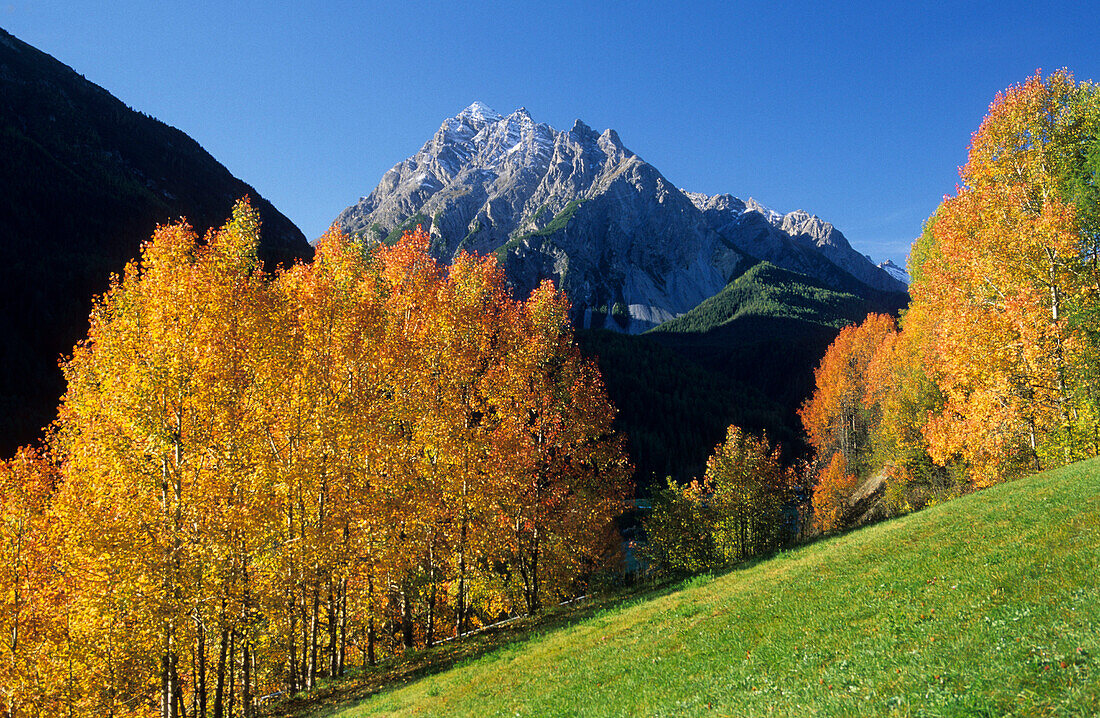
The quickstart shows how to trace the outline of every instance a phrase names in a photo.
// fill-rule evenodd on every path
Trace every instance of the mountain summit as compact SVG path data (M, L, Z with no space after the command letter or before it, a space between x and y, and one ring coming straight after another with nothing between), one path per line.
M652 166L626 147L613 129L598 133L579 119L568 132L535 121L524 107L505 116L477 101L444 123L416 154L388 170L371 193L343 211L336 220L343 229L371 241L393 242L403 231L421 225L431 236L433 254L448 261L462 250L496 254L520 294L528 291L544 279L552 277L571 299L579 325L641 332L686 312L713 295L758 259L815 277L839 289L860 294L904 292L906 287L851 248L844 236L830 224L802 210L783 215L754 202L726 195L710 196L679 190Z

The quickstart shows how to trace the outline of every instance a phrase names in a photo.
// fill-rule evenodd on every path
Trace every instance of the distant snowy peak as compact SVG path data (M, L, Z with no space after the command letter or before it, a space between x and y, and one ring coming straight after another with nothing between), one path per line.
M903 283L907 286L911 283L911 278L908 272L897 265L890 260L887 260L876 265L887 273L896 280Z
M782 229L786 216L760 203L751 196L744 204L745 211L752 211L757 212L763 216L769 223L778 228ZM796 210L797 213L808 214L801 210Z
M822 258L868 286L881 291L904 292L907 285L863 255L854 250L844 235L830 223L805 210L799 209L784 214L767 207L753 198L743 201L729 194L709 195L681 190L697 209L701 211L712 228L730 240L749 255L772 262L778 266L819 278L828 283L837 284L831 267L822 265Z

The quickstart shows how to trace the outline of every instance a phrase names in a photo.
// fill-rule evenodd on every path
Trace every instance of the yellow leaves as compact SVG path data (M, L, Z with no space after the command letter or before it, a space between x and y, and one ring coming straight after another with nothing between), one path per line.
M892 388L880 394L885 444L892 446L899 463L925 450L940 465L962 460L975 484L984 485L1038 466L1040 458L1077 455L1076 447L1087 442L1094 395L1087 385L1097 354L1089 338L1095 333L1095 265L1082 259L1085 229L1095 208L1075 206L1070 200L1085 196L1074 187L1083 175L1086 150L1100 134L1095 88L1077 84L1064 69L1044 78L1040 73L998 95L972 141L967 165L960 171L964 185L938 208L911 254L911 305L904 318L902 338L876 373L884 375Z
M50 678L56 678L50 656L56 646L58 627L57 615L64 598L63 588L55 571L57 552L56 536L51 528L50 501L58 479L56 468L38 451L23 446L10 461L0 462L0 710L45 705L54 699L46 686Z
M66 479L50 504L59 543L57 566L66 580L66 639L79 655L80 684L63 687L84 712L123 714L122 702L140 706L155 690L160 661L210 643L214 627L248 636L267 681L285 680L286 651L305 624L299 612L343 581L368 592L368 615L380 619L388 586L430 586L444 616L458 572L464 586L478 579L483 602L495 606L518 595L516 572L497 573L501 565L536 567L528 594L568 586L598 557L628 489L629 466L610 428L613 412L594 368L570 343L567 303L550 285L526 303L511 299L503 273L493 260L462 255L448 271L427 254L428 236L419 230L369 254L334 228L319 241L315 261L268 276L257 270L258 214L240 202L226 226L200 239L186 223L160 228L125 274L97 304L88 338L64 365L68 385L52 440ZM197 690L193 676L179 675L187 690Z
M877 357L890 349L896 335L893 317L886 315L871 314L861 325L845 327L830 346L815 372L815 393L798 411L812 444L823 459L837 452L843 453L846 462L853 464L865 460L869 433L877 429L879 400L885 388L880 384L887 378L882 370L871 371Z
M1067 396L1067 297L1077 296L1078 240L1074 208L1051 196L1035 200L1035 184L980 183L941 205L933 231L940 255L923 265L924 277L912 287L913 303L935 318L927 360L948 402L941 413L924 428L933 458L942 463L954 455L961 455L972 465L976 481L983 484L994 481L1020 463L1020 454L1032 454L1050 428L1064 419ZM983 141L976 137L975 142L984 153Z
M1043 78L1039 71L1023 83L998 93L979 129L972 138L967 165L961 170L962 179L971 190L984 186L1027 186L1027 202L1041 202L1055 194L1058 185L1054 173L1063 160L1062 154L1073 151L1079 139L1080 129L1074 109L1077 90L1072 74L1063 69Z

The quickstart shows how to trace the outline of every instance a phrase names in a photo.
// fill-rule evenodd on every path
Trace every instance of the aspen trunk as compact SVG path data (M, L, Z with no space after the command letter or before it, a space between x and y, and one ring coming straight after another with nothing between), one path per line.
M436 593L436 582L434 556L434 551L430 542L429 545L429 579L431 583L427 608L427 622L425 640L425 647L432 648L434 641L435 615Z
M537 522L532 533L530 556L528 569L524 576L527 584L526 599L529 614L533 615L541 610L539 567L539 560L540 538ZM521 568L523 563L521 559Z
M206 656L205 652L206 638L204 621L200 613L197 619L196 634L196 672L194 692L196 699L194 703L193 714L199 718L206 718L207 710L206 663Z
M168 544L165 548L162 585L166 600L178 597L177 586L179 535L177 529L180 523L180 499L181 489L178 479L172 480L168 457L163 457L162 462L162 475L161 492L163 519L163 528ZM177 718L175 675L175 663L174 626L173 619L170 617L164 621L161 666L160 713L162 718ZM180 466L181 450L178 440L174 447L175 467ZM180 417L177 415L177 437Z
M328 673L330 677L335 677L337 669L337 618L338 610L337 603L338 599L335 592L334 583L330 575L328 589L328 600L326 610L328 621L327 629L328 637L328 645L326 649L328 664Z
M229 629L223 628L220 635L219 654L216 671L216 680L213 711L213 718L225 718L224 707L224 696L226 681L226 666L227 652L229 641Z
M369 608L370 614L368 618L367 637L367 659L370 666L376 666L376 660L375 645L376 639L375 614L374 577L373 566L368 575Z
M425 646L430 649L434 644L434 632L436 596L436 590L433 584L429 597L427 608L427 622L425 640Z
M250 643L248 639L244 637L241 648L242 664L242 710L244 718L252 718L252 675L250 661Z
M462 538L460 544L459 555L458 578L458 586L456 602L455 636L458 637L464 632L464 626L466 619L466 609L465 544L466 527L464 522L461 530Z
M235 699L236 677L236 632L232 629L229 636L228 657L228 683L227 712L228 718L232 718Z
M290 689L293 693L298 690L300 686L299 682L297 650L297 635L296 606L292 597L288 599L289 611L289 615L288 680Z
M401 592L402 608L402 642L405 650L411 650L413 646L412 604L409 598L407 587Z
M301 665L299 673L302 686L306 688L310 688L309 681L309 621L308 596L304 588L301 595L300 609L301 613Z
M319 592L319 588L315 583L313 588L312 599L311 617L309 635L309 662L307 684L307 688L311 690L315 688L316 684L318 651L318 618L320 601Z
M177 683L177 670L174 639L174 628L170 621L165 634L164 651L162 658L161 694L161 713L163 718L175 718L179 715L178 710L177 694L179 690Z
M292 561L288 561L286 575L286 604L289 622L288 633L288 682L291 693L299 690L301 686L297 649L298 644L297 627L297 596L294 590L294 570ZM295 537L293 520L294 510L294 501L288 501L287 526L287 536L289 541L293 541Z
M316 564L314 568L310 631L310 659L308 681L308 689L315 689L318 667L318 622L320 602L320 589ZM321 471L321 487L317 497L317 517L316 526L319 537L323 530L326 512L326 485L325 465L323 461Z
M14 588L11 635L10 641L12 657L17 655L19 640L20 592L20 580L19 569L21 561L24 532L24 522L20 520L17 534L18 538L14 558L11 564L15 569L13 588ZM15 710L13 705L9 712L11 716L15 716Z
M182 688L178 680L178 670L173 670L177 675L177 680L174 681L174 701L176 708L176 715L182 718L186 718L186 714Z
M347 641L347 577L341 579L339 600L340 610L339 643L337 667L337 675L342 677L344 673Z

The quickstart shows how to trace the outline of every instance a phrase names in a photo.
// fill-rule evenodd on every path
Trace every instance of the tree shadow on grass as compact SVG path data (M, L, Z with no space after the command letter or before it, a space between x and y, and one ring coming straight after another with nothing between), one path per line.
M523 616L445 641L429 649L421 649L387 658L374 667L351 667L344 678L321 680L319 687L310 692L296 694L262 709L261 716L292 718L317 718L351 706L375 695L406 686L413 682L477 660L493 653L577 624L608 610L621 610L630 606L656 599L682 589L686 582L683 578L675 580L650 581L604 594L598 594L555 606L535 616Z
M753 557L703 574L643 579L633 586L593 595L555 606L535 616L522 616L440 643L429 649L421 649L387 658L374 667L351 667L344 679L322 679L318 688L308 693L300 693L265 707L259 715L284 718L319 718L353 706L373 696L397 689L424 678L441 673L542 636L573 626L607 611L619 611L715 580L730 573L744 571L777 556L778 552Z

